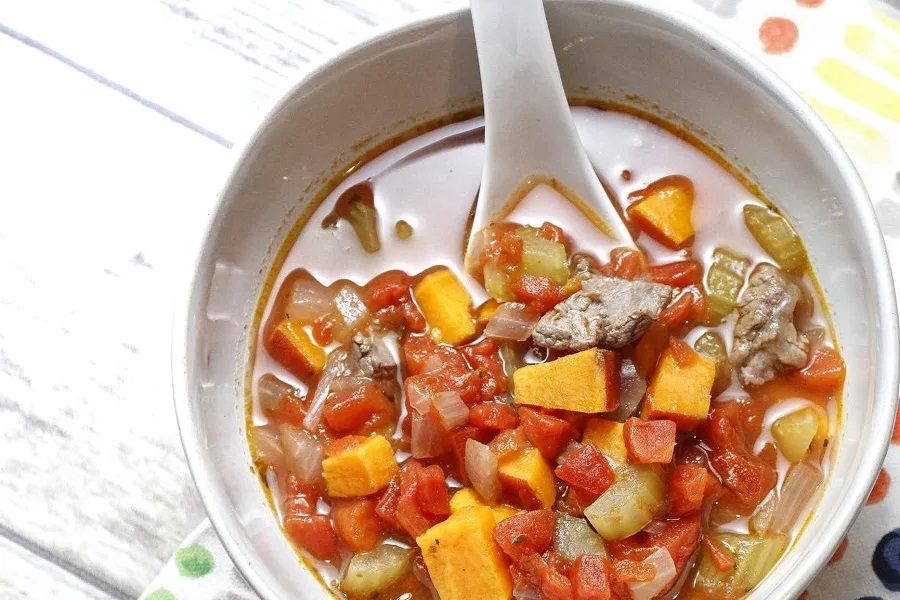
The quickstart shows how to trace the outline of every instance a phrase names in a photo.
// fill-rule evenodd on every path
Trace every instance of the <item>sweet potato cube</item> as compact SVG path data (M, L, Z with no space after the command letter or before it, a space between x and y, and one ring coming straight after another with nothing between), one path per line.
M628 198L634 201L626 210L628 216L645 232L656 241L672 249L686 248L694 239L694 231L691 216L694 199L693 183L686 176L674 175L660 179L641 191L634 193Z
M365 439L362 443L351 446L323 461L322 466L328 494L334 497L344 498L370 495L386 487L392 478L400 471L392 448L388 440L382 436L377 435Z
M535 447L516 451L505 456L498 465L498 473L502 484L510 491L518 493L526 507L530 509L541 508L547 508L553 505L556 494L554 474L547 462Z
M413 288L414 297L431 328L438 331L440 340L449 344L456 345L467 341L476 335L475 322L472 315L472 301L468 292L453 272L447 268L440 268L424 276Z
M619 400L619 358L614 352L593 348L544 363L524 366L516 370L513 376L516 403L584 413L610 412L616 410Z
M684 343L677 348L673 344L664 351L645 397L642 410L642 417L652 419L663 418L675 421L679 431L691 431L706 420L710 405L712 388L716 373L716 360L699 354Z
M596 417L588 420L583 433L582 442L592 444L598 448L607 458L611 458L619 462L627 461L628 454L624 439L624 427L623 423Z
M450 507L451 513L457 512L467 507L473 506L477 507L482 506L487 506L474 489L470 488L462 488L453 495L450 500ZM522 512L524 510L505 504L490 506L496 523Z
M322 371L326 360L326 352L312 340L303 328L303 324L299 321L291 319L285 319L271 332L266 348L273 358L298 377L306 379Z
M468 506L454 513L446 520L433 526L416 539L430 576L441 600L509 600L512 595L512 583L508 560L493 538L495 523L491 509L485 506Z

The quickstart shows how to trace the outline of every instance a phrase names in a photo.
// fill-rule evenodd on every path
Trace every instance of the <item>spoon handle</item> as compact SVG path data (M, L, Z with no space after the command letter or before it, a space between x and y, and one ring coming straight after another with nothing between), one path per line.
M558 181L581 201L579 208L602 222L607 235L623 245L633 245L631 237L613 203L607 196L586 155L575 127L562 83L548 28L542 0L470 0L484 100L486 162L472 232L501 219L510 211L510 196L531 177L548 177Z

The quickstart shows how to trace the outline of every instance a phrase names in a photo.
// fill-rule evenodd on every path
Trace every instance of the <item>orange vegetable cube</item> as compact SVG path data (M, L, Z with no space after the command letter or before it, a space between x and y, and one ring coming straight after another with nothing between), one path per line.
M691 218L691 213L694 201L694 191L692 182L686 177L679 175L672 175L656 181L646 188L629 196L633 202L626 210L628 216L644 231L655 240L671 249L680 249L689 246L694 237L694 230Z
M505 487L519 494L527 508L547 508L553 505L556 495L555 480L553 472L547 462L536 448L529 448L508 454L501 460L498 466L499 478Z
M581 442L593 444L608 458L623 462L627 460L628 454L624 439L624 423L599 418L591 418L586 424Z
M438 332L440 341L453 345L464 343L476 335L475 321L472 315L472 301L468 292L451 269L444 267L427 274L412 288L415 299L429 326Z
M584 413L610 412L617 409L619 401L619 358L614 352L593 348L544 363L524 366L516 370L513 375L516 403Z
M706 420L710 405L712 388L716 373L716 360L697 353L684 343L677 344L673 343L664 351L644 399L642 417L654 419L659 418L670 419L676 423L679 431L691 431Z
M398 473L399 469L393 449L386 437L376 435L344 448L323 460L322 467L328 493L331 497L344 498L370 495L386 487L392 478Z
M273 358L298 377L306 379L321 372L326 361L326 352L312 340L303 328L303 324L299 321L291 319L284 319L270 334L266 348Z

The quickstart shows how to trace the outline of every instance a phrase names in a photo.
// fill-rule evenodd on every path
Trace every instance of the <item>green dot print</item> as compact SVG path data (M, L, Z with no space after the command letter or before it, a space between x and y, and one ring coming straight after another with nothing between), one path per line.
M185 577L190 578L198 578L206 575L212 571L214 567L214 559L211 553L205 548L199 544L195 544L178 550L175 555L175 563L180 574Z
M176 600L176 597L170 592L163 588L161 588L154 591L147 596L146 596L145 600Z

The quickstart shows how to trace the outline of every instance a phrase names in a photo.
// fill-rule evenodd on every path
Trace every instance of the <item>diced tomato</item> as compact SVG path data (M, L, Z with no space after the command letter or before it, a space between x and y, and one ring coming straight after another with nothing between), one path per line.
M503 430L515 428L518 424L518 419L515 412L509 405L497 402L483 402L472 406L469 415L469 420L471 424L482 429Z
M733 401L721 405L711 411L707 420L699 430L701 438L710 448L710 463L716 471L727 489L734 493L737 500L746 508L756 507L773 488L777 481L777 474L774 468L759 457L754 455L748 445L742 424L743 408L739 402Z
M528 275L521 275L511 284L511 290L519 300L540 313L544 313L564 299L567 295L566 291L548 278L544 277Z
M433 525L437 523L439 519L428 515L420 508L419 495L419 475L423 468L421 464L414 460L408 460L402 465L400 473L400 492L396 508L396 518L400 525L411 537L415 538L422 534Z
M449 439L457 465L458 474L461 479L461 483L467 486L469 482L465 467L465 450L466 444L469 439L474 439L482 443L489 443L494 434L494 432L479 429L473 426L464 426L449 433Z
M321 346L327 346L334 341L334 329L336 325L336 319L330 314L325 314L315 320L312 325L312 332L314 340Z
M574 600L571 584L567 576L556 568L558 561L553 560L553 566L549 564L540 555L533 551L528 551L511 568L517 588L534 588L540 591L540 597L544 600ZM552 552L549 558L553 559Z
M707 469L701 466L692 464L678 464L669 476L668 495L670 514L674 516L681 516L701 508L704 501L708 482L707 477L711 475Z
M416 475L417 491L416 499L420 509L426 513L436 516L445 516L450 514L449 495L444 472L439 465L431 465L417 471Z
M646 379L650 378L655 370L660 357L669 344L670 338L668 326L661 320L655 320L635 345L633 362L638 373Z
M329 517L325 515L299 515L295 514L287 516L284 520L283 527L286 534L296 545L306 550L315 557L322 560L334 560L338 558L337 538L331 524Z
M702 267L698 261L691 259L653 266L649 268L649 273L652 280L656 282L678 288L684 288L693 285L699 286L702 282Z
M675 422L665 419L648 421L634 416L625 421L624 428L624 441L630 457L633 461L641 464L656 463L666 464L672 462L677 435L677 427Z
M391 270L378 275L366 284L362 290L361 296L369 311L374 313L388 306L397 304L402 300L409 297L412 278L404 272L397 270Z
M416 305L410 300L401 301L399 305L401 309L406 330L407 333L424 333L427 327L427 323L424 316Z
M494 537L501 549L514 561L519 561L530 553L542 554L548 550L552 544L555 525L555 519L553 511L549 509L543 509L526 512L510 517L499 522L494 531Z
M599 555L582 555L577 558L572 566L570 575L575 600L609 600L613 597L609 579L609 568L605 559Z
M611 250L610 261L599 270L604 275L632 280L636 279L641 275L647 272L647 265L645 256L641 251L623 247Z
M614 579L622 583L628 583L647 582L652 580L656 575L654 567L650 564L640 561L625 559L613 561L611 567L611 574Z
M282 503L282 511L285 516L292 515L310 515L315 513L316 509L316 498L310 496L306 494L295 494L285 499Z
M845 365L839 353L831 347L821 346L814 350L807 365L793 375L799 384L807 389L831 394L836 393L842 384L845 376Z
M401 530L402 526L397 517L397 508L400 496L400 479L397 475L389 482L388 486L382 494L376 506L376 513L379 518L392 529Z
M325 443L323 448L325 457L333 457L365 442L367 438L363 436L355 435L347 435L335 440L331 440Z
M300 494L308 496L311 500L314 504L321 495L322 491L321 485L317 483L309 484L300 483L299 479L294 474L287 474L283 479L279 479L279 485L284 489L287 496L300 495Z
M540 572L540 589L542 596L548 600L573 600L572 584L566 576L550 566Z
M483 249L479 255L479 263L482 267L488 263L492 263L501 267L513 267L518 265L521 260L523 241L521 237L517 232L519 226L513 223L503 223L492 226L487 232L487 240Z
M518 410L521 423L521 429L528 441L541 452L544 457L550 459L555 459L567 444L575 438L575 429L570 423L563 419L542 413L532 408L522 407Z
M392 403L374 383L366 383L352 390L334 393L329 399L323 411L323 417L328 426L338 434L342 435L356 430L371 420L376 420L388 423L394 420L394 408Z
M700 512L695 512L678 519L665 521L663 527L657 531L647 534L646 540L649 547L664 547L669 551L678 572L683 569L698 546L702 527Z
M471 404L481 398L481 383L476 373L472 371L461 352L453 347L434 343L429 337L409 337L403 345L404 355L408 376L404 383L408 390L410 385L423 385L427 394L451 390L459 392L464 402ZM422 374L428 359L436 355L441 360L441 367L435 371Z
M663 322L671 329L677 330L683 327L689 322L693 309L694 296L685 290L661 312L659 319Z
M568 237L563 230L563 229L549 222L544 222L538 230L538 236L548 241L559 243L562 243L566 248L568 253L571 247L571 243Z
M707 553L716 569L722 572L728 572L735 568L736 563L736 559L733 553L720 541L714 538L707 536L703 536L703 543Z
M593 444L584 444L566 457L563 463L555 469L556 476L575 490L583 501L592 502L607 490L615 480L615 475L606 458Z
M462 348L462 353L475 370L475 374L480 381L481 399L487 401L500 394L504 394L508 388L508 381L499 352L499 346L495 340L486 339L476 344Z
M669 348L676 363L681 368L686 368L692 366L698 359L698 354L687 344L681 339L674 337L670 339Z
M292 394L284 394L281 398L275 408L273 414L274 419L281 423L290 424L298 427L302 426L303 421L306 415L306 401Z
M583 516L584 510L593 503L587 498L582 497L575 489L569 488L564 497L558 503L558 509L572 516L579 517Z
M490 447L493 453L497 455L498 459L502 459L505 455L530 447L530 444L521 427L516 429L503 431L496 436L490 443Z
M335 531L352 552L362 552L372 549L382 536L383 530L376 511L376 502L370 498L356 498L354 499L336 499L332 501L331 512L331 518Z

